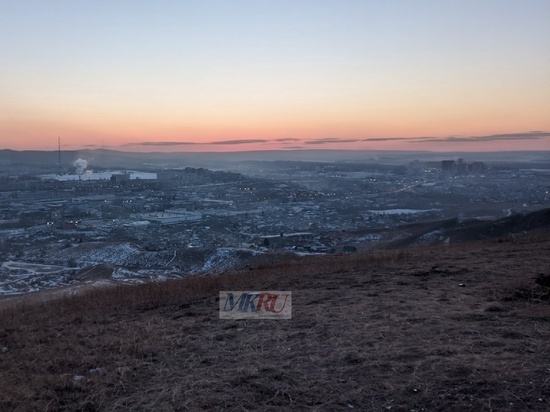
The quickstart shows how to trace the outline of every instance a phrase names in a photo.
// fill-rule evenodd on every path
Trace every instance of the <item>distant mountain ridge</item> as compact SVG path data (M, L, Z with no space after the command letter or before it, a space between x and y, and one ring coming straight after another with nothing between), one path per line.
M161 165L167 167L175 167L183 165L217 167L222 162L232 163L252 160L271 161L279 160L298 161L316 161L320 162L349 161L403 163L415 160L430 161L438 161L451 158L464 158L471 161L518 162L550 162L550 151L498 152L440 152L418 151L370 151L317 149L311 150L274 150L252 151L216 152L129 152L106 149L85 149L81 150L61 150L61 167L71 167L76 159L82 158L88 161L91 167L152 167ZM0 160L8 160L11 164L28 165L46 165L59 166L59 153L56 149L51 151L31 150L20 151L3 148L0 152Z

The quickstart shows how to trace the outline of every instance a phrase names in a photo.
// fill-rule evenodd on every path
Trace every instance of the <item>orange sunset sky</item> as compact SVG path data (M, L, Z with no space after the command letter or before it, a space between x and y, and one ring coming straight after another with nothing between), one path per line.
M0 149L56 150L58 136L66 150L98 147L131 151L206 151L298 149L481 151L486 150L550 150L550 2L545 0L501 1L353 1L296 0L292 1L100 1L88 2L22 0L3 4L0 16Z

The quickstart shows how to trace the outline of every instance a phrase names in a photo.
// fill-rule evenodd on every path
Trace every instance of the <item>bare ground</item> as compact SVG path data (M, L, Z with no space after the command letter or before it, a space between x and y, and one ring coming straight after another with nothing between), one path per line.
M309 257L215 277L200 277L154 284L96 290L43 303L13 304L0 311L0 410L137 410L176 411L197 410L292 410L491 411L550 410L550 310L549 289L534 282L537 276L550 274L550 233L441 247L430 247L332 257ZM218 315L218 290L291 290L293 294L293 318L289 320L219 320Z

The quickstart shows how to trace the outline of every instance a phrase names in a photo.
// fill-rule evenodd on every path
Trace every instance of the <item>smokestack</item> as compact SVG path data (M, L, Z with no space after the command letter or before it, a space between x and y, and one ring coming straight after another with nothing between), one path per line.
M59 175L61 175L61 152L60 137L58 137L58 163Z

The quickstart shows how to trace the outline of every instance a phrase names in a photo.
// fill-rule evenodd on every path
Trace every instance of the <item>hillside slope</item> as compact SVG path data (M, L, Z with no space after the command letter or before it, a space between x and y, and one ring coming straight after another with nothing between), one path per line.
M386 247L400 248L412 245L455 243L492 239L501 237L514 236L528 232L544 231L550 229L550 209L548 208L526 213L517 213L510 216L494 220L469 219L465 220L454 219L410 224L399 227L393 230L397 235L395 240L386 243Z
M309 257L221 276L197 277L163 283L99 290L77 297L7 308L0 312L0 410L226 410L458 410L550 410L550 309L549 290L540 279L550 278L550 232L536 235L436 247L428 247L341 256ZM291 290L293 294L293 318L289 320L219 320L217 296L220 290L262 290Z

